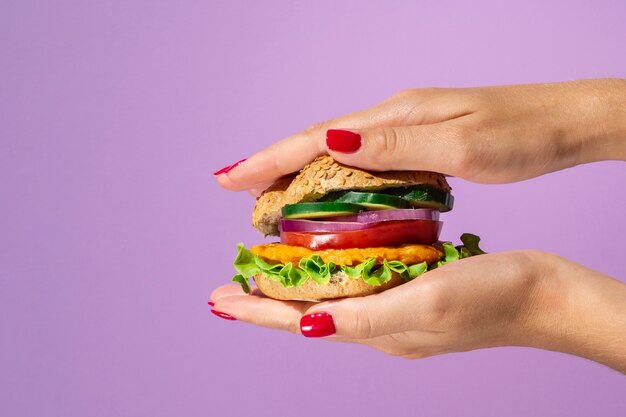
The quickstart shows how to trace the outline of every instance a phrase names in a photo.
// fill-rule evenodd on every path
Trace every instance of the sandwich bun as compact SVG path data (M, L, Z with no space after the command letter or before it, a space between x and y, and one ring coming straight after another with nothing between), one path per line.
M281 216L281 210L284 205L315 201L330 192L355 190L370 192L376 192L387 188L400 187L407 187L417 185L430 185L450 192L450 188L443 174L425 171L404 171L370 172L338 163L331 156L321 156L303 168L299 174L281 178L266 190L257 200L253 211L252 220L253 226L266 236L279 236L278 226Z
M254 280L258 288L265 296L279 300L284 300L318 302L332 299L352 297L360 297L375 294L400 285L405 282L398 273L393 272L390 280L382 285L378 286L371 286L361 279L354 279L349 277L342 271L338 271L331 275L330 282L326 285L319 285L314 281L309 279L302 285L295 287L285 287L279 282L271 280L261 273L254 276Z

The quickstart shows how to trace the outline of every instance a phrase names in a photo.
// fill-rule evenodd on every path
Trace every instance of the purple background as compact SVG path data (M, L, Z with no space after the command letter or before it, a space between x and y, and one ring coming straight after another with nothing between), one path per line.
M360 346L328 343L214 318L205 304L212 288L229 281L236 242L257 243L263 239L249 224L253 201L246 193L229 193L217 187L210 173L312 123L372 105L402 88L536 82L626 75L626 3L622 1L462 1L398 2L392 1L238 2L216 1L1 1L0 8L0 413L4 416L271 416L290 415L429 416L626 415L626 379L618 373L580 358L522 348L500 348L407 362ZM581 166L535 180L505 186L479 185L452 179L458 206L447 216L442 237L455 240L463 230L481 233L487 251L534 248L555 252L623 280L626 165L617 161Z

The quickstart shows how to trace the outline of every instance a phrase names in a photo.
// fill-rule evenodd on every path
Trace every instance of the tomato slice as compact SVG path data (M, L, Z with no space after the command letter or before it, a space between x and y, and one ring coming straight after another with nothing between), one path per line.
M280 232L281 243L292 246L299 246L314 250L364 248L399 245L404 244L430 244L437 242L441 228L443 222L428 220L411 220L409 221L394 221L377 224L369 228L361 230L333 233Z

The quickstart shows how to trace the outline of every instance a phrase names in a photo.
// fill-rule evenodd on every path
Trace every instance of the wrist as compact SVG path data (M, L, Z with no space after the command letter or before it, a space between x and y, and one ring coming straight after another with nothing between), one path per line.
M626 326L626 285L616 280L568 261L558 256L545 253L541 265L543 271L539 277L536 291L527 313L520 345L561 352L587 358L626 373Z
M626 160L626 79L600 79L598 80L588 80L577 82L578 87L576 93L566 105L573 109L570 129L568 130L569 142L575 156L574 165L605 160Z

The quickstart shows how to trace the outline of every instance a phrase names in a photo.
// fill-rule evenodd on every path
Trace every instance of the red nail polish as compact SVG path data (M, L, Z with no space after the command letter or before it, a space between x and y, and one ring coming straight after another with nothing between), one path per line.
M214 302L210 301L208 303L209 306L213 307L215 304Z
M229 320L235 320L237 319L228 314L212 309L211 312L212 313L217 316L224 319Z
M331 129L327 131L326 143L329 150L344 153L355 153L361 146L362 142L360 134L354 132L343 130Z
M243 159L231 165L225 167L213 173L213 175L218 175L227 173L241 164L246 161L246 158Z
M319 312L303 316L300 321L300 329L304 337L325 337L336 333L336 329L331 314L324 312Z

